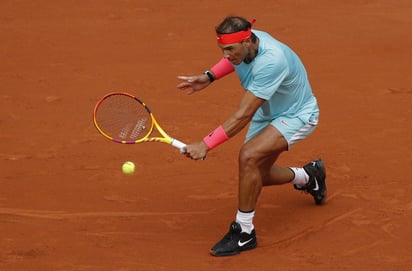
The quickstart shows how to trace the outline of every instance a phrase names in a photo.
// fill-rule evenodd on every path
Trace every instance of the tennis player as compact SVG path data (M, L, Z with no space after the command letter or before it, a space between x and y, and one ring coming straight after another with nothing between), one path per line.
M213 256L227 256L257 247L257 240L253 220L258 199L263 186L292 183L295 188L311 195L317 205L322 205L326 199L325 167L321 159L314 160L301 167L283 167L275 164L280 154L290 149L293 145L313 132L318 123L319 111L317 100L312 92L305 68L298 56L287 46L265 32L252 29L254 21L250 22L243 17L231 16L225 18L216 28L217 44L223 53L223 58L214 66L202 74L194 76L177 76L182 81L176 88L188 90L188 94L192 94L205 88L211 83L235 71L245 91L238 107L229 118L198 142L187 145L185 155L195 160L204 158L208 152L237 134L249 123L249 126L244 143L240 150L238 159L239 169L238 210L227 234L210 249Z

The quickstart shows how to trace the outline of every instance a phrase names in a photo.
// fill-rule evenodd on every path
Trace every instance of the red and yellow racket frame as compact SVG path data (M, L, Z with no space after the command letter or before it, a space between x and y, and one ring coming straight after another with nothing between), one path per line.
M169 136L161 127L158 123L149 107L141 100L133 95L129 93L125 92L112 92L103 96L97 103L94 109L93 117L94 125L100 134L106 138L112 141L117 143L128 144L135 144L145 142L160 142L169 144L183 152L186 144L180 141ZM123 95L127 96L132 99L133 99L145 108L149 115L152 121L151 127L148 131L145 136L135 141L130 141L120 140L112 137L103 131L99 125L96 118L97 113L100 105L108 98L113 95ZM150 137L155 128L160 133L161 137Z

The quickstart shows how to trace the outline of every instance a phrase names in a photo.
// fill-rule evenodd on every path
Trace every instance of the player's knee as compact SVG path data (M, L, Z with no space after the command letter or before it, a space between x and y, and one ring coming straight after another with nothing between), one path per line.
M244 144L240 150L239 157L239 162L240 166L244 167L249 164L254 164L257 162L258 158L257 152L247 144Z

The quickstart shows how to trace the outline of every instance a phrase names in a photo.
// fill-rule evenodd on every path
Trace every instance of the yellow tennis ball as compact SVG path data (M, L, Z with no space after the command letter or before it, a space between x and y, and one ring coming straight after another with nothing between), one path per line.
M124 163L123 162L122 168L122 172L127 175L130 175L134 173L135 171L135 164L133 162L129 161L128 161Z

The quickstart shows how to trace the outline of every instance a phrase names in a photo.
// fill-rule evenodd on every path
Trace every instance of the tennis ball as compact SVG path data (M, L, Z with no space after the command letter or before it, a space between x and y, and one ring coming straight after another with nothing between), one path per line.
M134 173L135 171L135 164L133 162L129 161L128 161L124 163L123 162L122 168L122 172L127 175L130 175Z

